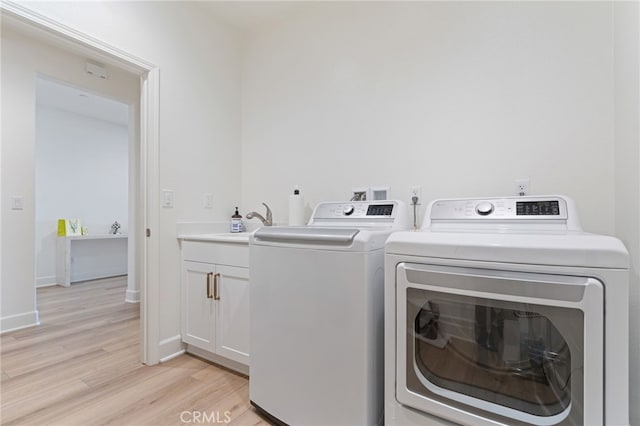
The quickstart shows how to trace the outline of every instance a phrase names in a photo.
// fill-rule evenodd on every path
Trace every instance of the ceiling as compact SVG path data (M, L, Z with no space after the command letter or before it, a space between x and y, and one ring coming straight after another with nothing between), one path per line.
M36 78L36 96L38 105L46 106L94 118L111 122L120 125L128 125L129 109L127 104L114 100L62 83L40 77Z
M229 25L241 31L250 31L254 28L287 19L320 3L319 1L276 1L262 0L256 1L234 0L224 1L206 0L192 3L204 9L209 13ZM128 106L123 103L97 95L70 85L39 77L37 81L37 104L55 108L126 126L128 122Z
M319 2L315 1L270 1L266 0L258 1L230 0L232 1L217 1L204 1L197 3L208 10L214 15L237 29L244 31L248 31L259 26L283 20L308 9Z

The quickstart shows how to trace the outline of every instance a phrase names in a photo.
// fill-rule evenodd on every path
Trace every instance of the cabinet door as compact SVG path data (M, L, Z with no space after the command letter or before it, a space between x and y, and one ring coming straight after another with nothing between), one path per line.
M248 268L216 265L217 276L217 294L216 343L216 350L217 354L249 366L249 275Z
M182 340L186 343L213 352L215 351L215 315L216 305L213 298L213 282L215 270L215 265L203 263L184 261L183 266L182 295Z

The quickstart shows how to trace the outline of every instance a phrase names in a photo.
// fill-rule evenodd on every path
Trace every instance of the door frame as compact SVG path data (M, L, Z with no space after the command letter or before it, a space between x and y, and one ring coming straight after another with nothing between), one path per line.
M143 363L149 365L157 364L159 360L159 243L157 233L159 226L159 108L160 72L159 67L154 64L58 22L14 2L3 0L0 4L0 10L5 18L11 19L21 30L71 52L95 59L124 71L137 75L140 79L140 124L139 139L140 157L137 165L139 180L136 184L139 202L134 204L129 203L129 217L134 218L133 231L129 236L135 249L136 276L140 283L141 307L141 347L140 356Z

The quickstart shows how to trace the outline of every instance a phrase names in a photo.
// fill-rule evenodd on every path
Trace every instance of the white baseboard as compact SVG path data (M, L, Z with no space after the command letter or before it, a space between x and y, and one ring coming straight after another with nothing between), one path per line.
M70 278L71 283L86 281L90 281L100 279L114 277L126 276L128 271L125 269L118 268L116 269L105 270L97 271L93 271L73 274Z
M248 376L250 375L250 368L249 366L207 351L198 348L191 345L187 345L187 352L224 367L235 371L241 374Z
M40 324L39 319L39 315L38 311L32 311L24 313L0 318L0 334L2 334L13 331L29 327L36 326Z
M170 355L164 358L160 359L159 363L163 363L175 358L186 353L186 350L184 349L176 353Z
M36 288L46 287L53 286L57 285L57 279L55 275L51 276L37 277L36 280Z
M140 301L140 291L136 290L128 290L126 291L125 302L128 303L139 303Z
M170 338L163 340L159 344L159 356L160 362L164 362L170 359L180 355L185 352L185 346L182 342L181 335L177 335Z

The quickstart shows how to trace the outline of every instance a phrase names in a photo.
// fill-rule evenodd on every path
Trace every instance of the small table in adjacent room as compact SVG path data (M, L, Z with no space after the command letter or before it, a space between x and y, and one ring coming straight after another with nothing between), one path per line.
M56 278L58 285L69 287L72 282L76 282L122 275L127 275L127 248L128 238L126 234L96 234L94 235L59 236L57 242Z

